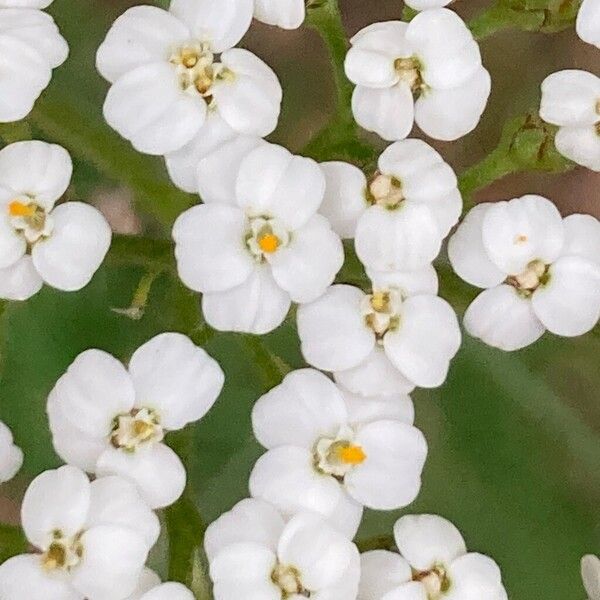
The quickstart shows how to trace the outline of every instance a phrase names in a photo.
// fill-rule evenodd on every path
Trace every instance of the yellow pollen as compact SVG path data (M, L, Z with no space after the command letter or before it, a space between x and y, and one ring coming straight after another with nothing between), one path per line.
M258 240L259 246L263 252L268 253L274 253L278 248L280 244L280 239L275 235L271 233L260 236Z
M154 432L154 426L144 421L136 420L133 425L133 429L135 436L139 438L144 439L148 438L152 436Z
M16 200L10 203L8 207L9 214L14 217L30 217L34 215L36 210L34 205L30 204L28 205Z
M361 464L366 460L367 456L361 446L348 446L342 447L339 451L339 455L342 462L352 465L357 465Z
M383 312L387 308L389 301L388 295L384 292L376 292L372 295L371 304L374 310L378 312Z

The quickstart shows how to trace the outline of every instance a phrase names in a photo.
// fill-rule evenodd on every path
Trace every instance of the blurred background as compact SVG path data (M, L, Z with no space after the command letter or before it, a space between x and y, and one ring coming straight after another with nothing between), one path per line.
M600 336L596 333L572 341L548 336L534 347L508 355L467 339L452 368L447 384L439 390L415 393L417 422L431 445L422 494L406 512L436 512L454 521L464 533L470 549L489 554L501 564L511 600L583 600L578 561L584 553L600 553ZM102 347L125 361L137 346L161 330L183 330L183 318L194 321L198 313L188 316L191 295L167 272L156 279L144 317L136 322L110 310L128 306L145 268L107 262L87 289L73 295L46 290L28 302L7 307L2 315L1 342L0 417L14 430L16 441L26 452L26 464L18 479L0 490L0 521L17 524L20 498L30 477L60 463L52 451L44 407L48 391L77 354L88 347ZM105 125L100 112L107 85L94 70L94 53L114 18L136 2L116 0L56 0L50 9L71 47L71 57L59 70L31 116L21 123L0 126L2 143L35 137L63 144L75 158L75 173L69 196L98 204L117 233L168 236L144 207L159 202L167 212L195 200L169 186L161 159L141 157ZM210 341L207 349L223 363L228 378L225 393L208 417L195 427L189 462L192 494L203 517L210 521L247 494L247 475L261 450L252 438L249 420L250 407L266 386L240 336L220 335ZM506 30L482 41L483 60L493 77L492 99L478 129L456 143L433 143L458 173L480 160L496 146L505 120L538 107L540 82L550 73L565 68L582 68L600 75L600 51L581 42L572 29L552 35ZM318 34L306 27L288 33L256 22L242 43L270 64L280 77L285 92L281 124L271 139L298 152L331 117L333 93L329 62ZM521 174L505 178L479 193L477 200L507 199L527 193L539 193L553 200L565 215L580 211L600 216L600 176L581 167L564 174ZM403 5L399 0L339 0L348 37L374 21L400 18ZM303 365L292 321L265 339L270 349L294 367ZM400 513L368 513L360 538L387 533ZM451 7L467 20L491 3L484 0L456 0ZM440 292L463 308L469 299L449 281ZM164 576L165 539L152 560ZM0 560L7 555L0 542Z

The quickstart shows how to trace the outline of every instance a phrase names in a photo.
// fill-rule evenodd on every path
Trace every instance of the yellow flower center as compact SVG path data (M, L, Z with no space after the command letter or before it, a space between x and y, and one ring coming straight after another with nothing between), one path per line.
M15 217L31 217L35 214L38 207L34 203L26 204L18 200L14 200L8 205L8 209L10 216Z
M356 466L362 464L366 460L367 456L362 447L354 445L349 445L351 446L340 447L338 451L340 460L344 463L350 465Z
M258 243L260 248L263 252L268 253L274 253L279 247L281 243L280 239L276 235L272 233L266 233L258 238Z

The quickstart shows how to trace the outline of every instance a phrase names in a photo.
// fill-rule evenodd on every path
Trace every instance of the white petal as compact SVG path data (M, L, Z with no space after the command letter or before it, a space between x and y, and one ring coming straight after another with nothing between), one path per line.
M73 573L72 586L86 597L102 600L112 600L116 598L123 598L131 594L135 589L148 554L148 547L144 539L132 530L126 527L111 525L99 525L85 531L80 539L84 550L81 561Z
M24 456L22 450L13 443L13 439L11 431L4 423L0 421L0 483L6 482L12 479L22 467Z
M594 126L585 126L573 127L569 126L560 128L555 137L555 145L558 151L564 156L583 166L595 171L600 171L600 136L598 135Z
M130 529L144 539L149 549L157 542L160 532L160 523L157 516L145 503L134 485L125 479L114 476L100 477L90 484L91 495L90 506L86 523L86 529L102 525L110 526L114 525Z
M204 416L214 404L222 389L224 381L224 374L218 363L186 336L178 333L163 333L156 336L135 351L129 363L129 369L136 392L136 407L155 409L160 417L161 425L169 430L180 429Z
M77 535L82 529L85 523L90 505L90 483L85 473L74 467L67 465L55 470L46 471L34 479L26 491L21 508L21 516L22 526L28 540L35 546L41 550L46 550L53 539L53 532L58 530L68 537Z
M268 451L258 459L250 475L249 486L252 496L271 503L275 506L286 516L305 510L313 511L322 515L326 518L334 512L342 492L339 483L332 477L322 475L315 470L312 450L289 445L278 447Z
M115 416L127 413L133 408L135 400L135 392L129 375L121 363L108 353L93 349L81 353L70 366L64 375L58 380L49 397L49 403L56 402L62 413L72 424L87 435L97 439L105 438L110 434Z
M406 5L414 9L419 11L433 8L437 8L447 6L453 0L406 0Z
M352 98L352 109L355 120L364 129L377 134L386 141L394 141L406 138L411 132L414 121L414 101L412 92L409 86L402 81L392 87L383 89L376 89L359 86L355 88Z
M591 555L585 555L581 561L581 573L585 589L590 600L597 600L600 596L600 560L597 556Z
M564 242L564 230L562 218L556 206L544 197L533 195L527 195L510 201L497 202L488 207L483 219L482 232L484 247L491 260L505 273L513 275L521 274L532 260L540 260L549 265L560 255Z
M261 335L272 331L281 325L289 311L291 304L290 295L275 282L268 264L256 267L246 281L240 285L226 291L204 294L202 300L202 310L207 323L216 330L223 331L233 331Z
M295 565L302 575L302 584L310 590L319 590L338 583L350 563L359 555L355 545L316 515L309 513L302 513L293 517L286 526L279 541L278 554L280 560L285 564Z
M491 87L491 78L489 72L484 68L480 66L469 79L458 86L447 89L441 89L433 88L421 96L415 103L415 121L422 131L434 139L446 141L453 141L468 134L476 128L485 109L490 95Z
M357 221L367 208L366 196L367 186L367 180L363 172L358 168L348 163L340 162L326 162L319 164L325 176L326 183L324 199L319 210L329 221L334 231L342 238L347 239L354 238Z
M130 142L140 152L155 155L167 154L179 150L194 138L205 121L207 109L206 102L200 95L187 93L181 88L176 70L168 62L160 63L156 62L138 67L117 79L108 92L104 105L104 116L109 125Z
M406 394L412 392L416 385L407 379L390 361L382 347L376 345L365 360L357 366L347 370L337 371L333 374L336 382L351 392L368 396L395 394Z
M565 232L565 244L562 250L561 256L577 256L600 264L600 221L596 218L590 215L582 214L574 214L565 218L563 221Z
M251 52L238 48L227 51L221 55L221 63L233 73L233 79L218 80L212 87L212 93L218 112L231 128L241 134L264 137L273 132L277 126L281 108L282 89L277 76L269 66Z
M600 94L600 78L589 72L581 70L569 69L553 73L544 80L541 87L542 93L540 115L543 120L561 126L579 126L594 125L598 119L598 115L596 111L596 103Z
M24 194L32 197L47 210L51 210L54 204L65 192L70 182L72 173L72 163L69 153L60 146L39 141L26 141L14 143L0 150L0 185L10 188L17 194Z
M348 539L350 540L354 539L362 522L363 514L363 505L355 501L349 494L344 491L339 497L339 501L335 508L327 517L327 522Z
M168 446L158 443L148 448L143 448L131 453L109 447L99 458L96 472L98 476L111 475L118 475L133 482L138 488L146 503L152 508L163 508L175 502L182 495L186 481L186 472L178 456Z
M365 396L342 390L344 402L348 412L348 421L354 426L358 426L377 421L386 420L400 421L409 425L413 425L415 412L413 403L409 395L400 393L371 396Z
M267 216L277 218L291 231L298 229L307 223L320 207L325 189L325 178L317 163L311 159L293 155L283 147L271 144L266 144L259 147L248 155L242 163L237 181L237 192L238 204L253 216Z
M500 568L490 557L475 553L470 553L456 559L450 566L448 575L453 584L447 595L448 600L478 600L482 598L493 600L502 600L506 597L506 593L502 585Z
M419 269L430 263L438 255L441 248L442 237L432 210L427 204L406 202L397 209L389 210L381 206L371 206L359 219L356 230L355 245L357 255L367 268L379 271L405 271Z
M288 245L280 249L269 257L273 275L279 286L289 293L292 301L301 303L310 302L322 296L325 291L334 281L336 275L344 263L344 251L342 243L338 236L332 229L326 218L321 215L316 214L303 226L295 231Z
M188 41L190 37L190 31L186 25L167 11L153 6L136 6L129 9L116 19L98 50L96 57L96 67L104 78L113 83L120 77L140 66L168 61L169 55L174 49Z
M483 240L483 222L488 209L492 205L488 203L482 203L471 209L450 239L448 245L448 254L452 267L458 276L472 285L482 288L494 287L506 279L506 273L493 263L485 248Z
M46 574L42 567L39 555L29 554L12 557L0 566L0 596L4 600L52 600L82 600L83 596L72 588L68 582L54 578Z
M381 600L428 600L429 597L426 589L422 582L412 581L401 585L399 587L389 592L382 597Z
M25 255L27 247L26 239L16 231L12 225L7 204L11 200L12 192L9 190L6 191L2 190L0 204L0 270L13 266Z
M583 0L577 17L576 28L578 36L584 41L600 48L600 5L597 0Z
M305 5L304 0L255 0L254 17L258 20L267 24L277 26L286 29L297 29L304 22L305 16Z
M280 384L261 397L254 405L252 413L252 424L255 437L267 449L285 445L292 445L312 449L319 437L326 435L335 437L341 426L347 422L347 412L342 395L336 385L325 375L313 369L301 369L289 373Z
M531 300L534 313L546 328L557 335L570 336L577 336L588 332L594 327L600 318L600 264L591 262L586 259L574 256L567 256L561 258L549 267L549 282L535 290Z
M148 568L145 568L139 578L137 587L131 596L130 596L125 600L142 600L144 594L147 592L160 585L161 581L159 576L155 572Z
M297 313L297 323L303 356L308 363L322 370L339 371L353 368L366 359L375 345L375 334L366 326L360 311L364 293L357 288L346 285L334 285L328 289L322 297L312 303L300 306Z
M41 9L46 8L52 4L53 0L0 0L0 7L28 8Z
M397 553L383 550L374 550L361 554L361 577L359 591L359 600L380 600L388 592L412 580L411 568L407 561Z
M448 565L454 560L466 553L466 546L463 538L458 529L449 521L436 515L428 515L409 515L399 518L394 527L394 535L396 543L401 555L407 560L414 569L421 571L428 571L437 564Z
M233 544L240 543L255 543L276 552L278 541L285 524L279 512L269 503L253 498L248 498L239 502L229 511L223 514L207 528L204 541L204 547L210 562L222 550Z
M359 502L370 508L378 510L393 510L407 506L415 500L421 487L421 475L427 454L427 444L423 435L418 429L399 421L383 420L367 424L359 428L354 442L363 449L367 458L363 463L354 467L345 477L344 484L350 495Z
M43 280L35 268L30 256L23 256L19 261L8 267L0 269L0 298L8 300L21 301L26 300L39 292L43 285Z
M419 269L412 271L396 271L384 272L367 269L367 275L372 282L374 289L388 288L392 287L401 290L403 296L426 294L437 295L439 284L437 274L433 265L429 264Z
M250 26L253 10L253 0L221 0L217 5L211 0L172 0L169 11L189 26L192 31L200 40L209 42L212 52L220 53L236 45L245 34Z
M394 365L410 380L420 387L437 387L443 384L447 375L450 361L458 351L461 343L461 333L455 312L445 300L435 296L422 295L410 297L403 304L400 328L396 331L388 332L383 340L386 353Z
M179 275L185 285L197 291L206 292L214 292L228 290L246 281L254 269L255 264L244 242L247 225L247 220L242 210L229 206L212 204L195 206L181 214L173 226L173 237L176 244L175 253Z
M543 335L545 328L535 314L530 299L522 298L513 287L508 285L502 285L483 291L469 306L464 317L464 325L469 334L480 339L489 345L507 351L511 351L523 348L533 343Z
M64 291L76 291L86 286L102 263L110 246L112 234L109 224L99 210L87 204L79 202L69 202L59 206L52 211L53 230L50 236L37 242L32 249L32 259L36 269L47 284Z
M189 589L180 583L172 582L167 582L146 593L140 600L193 600L196 598Z

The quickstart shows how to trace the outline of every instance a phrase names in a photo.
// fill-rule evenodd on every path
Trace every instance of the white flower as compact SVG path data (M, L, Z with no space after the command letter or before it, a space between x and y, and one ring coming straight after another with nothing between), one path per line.
M176 333L163 333L153 338L135 351L127 369L111 355L99 350L88 350L79 355L66 372L57 382L48 399L48 411L55 450L67 462L98 475L117 474L135 483L148 504L154 508L166 506L176 501L183 491L186 479L185 470L179 458L162 440L168 431L178 430L202 418L213 405L223 386L224 376L218 364L186 336Z
M355 237L356 252L360 260L369 268L382 271L415 270L430 264L439 253L442 241L458 221L462 210L462 201L454 171L433 148L421 140L408 139L391 144L379 158L377 171L369 183L359 169L346 163L330 162L321 165L326 177L325 198L320 210L330 221L334 229L343 237Z
M447 302L436 296L437 282L429 267L418 273L394 273L383 275L370 274L375 278L371 295L349 285L334 285L317 301L299 307L297 316L299 336L304 357L308 363L320 369L334 372L336 381L352 392L367 395L376 395L388 393L408 393L417 386L430 388L440 386L445 381L451 360L459 349L461 336L456 314Z
M205 203L183 213L176 222L173 231L179 276L189 288L203 293L202 307L207 322L216 329L261 334L273 330L283 322L292 302L309 302L319 297L332 282L343 263L343 245L325 218L317 213L322 201L325 185L324 178L317 164L310 159L292 155L282 147L263 142L248 154L231 152L225 161L210 157L204 167L200 192Z
M600 78L590 72L579 70L564 70L552 74L543 81L540 115L543 120L559 127L555 140L555 146L561 154L579 164L596 171L600 171Z
M65 62L69 51L67 43L60 33L52 17L39 9L48 7L53 0L0 0L0 46L2 50L2 63L0 71L0 122L10 122L22 119L32 110L34 103L50 82L53 69Z
M256 499L245 499L208 527L205 539L205 547L210 563L210 576L214 583L214 600L298 600L309 597L331 600L351 600L356 598L360 573L360 560L356 546L316 514L307 512L298 513L287 523L272 505Z
M584 41L597 47L600 48L600 0L583 0L577 17L576 28L578 36Z
M141 152L160 155L177 151L201 134L208 114L215 111L238 134L265 136L275 129L279 117L282 92L277 76L265 63L249 51L233 47L247 31L252 17L254 0L172 0L169 11L150 6L137 6L128 10L116 20L98 51L96 68L112 84L103 107L106 121Z
M348 78L357 85L351 102L354 116L359 125L389 141L405 139L412 130L414 120L428 136L442 140L454 140L467 134L476 127L487 103L491 85L489 73L482 65L479 47L465 24L456 13L444 8L420 12L410 23L395 21L376 23L362 30L351 40L352 46L346 58L345 70Z
M444 7L451 3L454 0L405 0L405 4L415 10L421 11L424 10Z
M6 482L12 479L20 469L23 463L23 453L21 449L14 444L12 431L0 420L0 483Z
M349 537L354 537L360 523L363 506L380 510L391 510L406 506L414 501L421 487L421 476L427 453L427 444L421 432L412 425L413 412L410 397L401 394L375 398L358 397L343 391L321 372L311 369L303 369L288 374L281 384L260 398L255 405L252 414L253 431L258 440L268 451L256 462L249 481L251 495L274 504L284 515L291 515L302 510L317 512L329 519L337 520L341 498L351 508L352 518L346 516L344 523L336 523L338 528Z
M76 291L87 285L102 262L110 246L111 230L106 220L96 208L80 202L68 202L54 206L69 186L72 172L72 163L69 154L62 147L39 141L25 141L9 145L0 151L0 298L11 300L25 300L38 292L44 283L64 291Z
M600 560L597 556L591 555L585 555L581 561L581 572L584 586L589 600L600 600Z
M506 202L479 205L471 210L449 242L450 261L457 274L468 283L486 289L472 302L465 315L464 323L468 332L488 344L508 351L522 348L536 341L547 330L561 336L579 336L593 329L600 316L600 222L592 216L576 214L563 219L554 205L542 196L529 195Z
M394 526L394 537L400 554L379 550L364 553L361 557L361 579L358 600L507 600L507 593L503 586L499 567L491 558L477 553L468 553L463 538L457 528L447 520L435 515L409 515L399 519Z
M100 478L91 483L83 472L73 466L65 466L56 470L46 471L33 480L25 495L21 511L22 525L28 540L38 553L21 555L10 559L0 566L0 597L5 600L78 600L85 598L96 600L122 600L132 593L137 583L150 549L158 538L160 527L158 519L143 501L134 487L119 477Z
M129 600L194 600L194 596L188 588L179 583L169 582L161 584L160 578L151 569L145 568L139 579L137 588L133 594L126 599Z
M306 0L255 0L254 13L254 17L258 20L270 25L277 26L286 29L297 29L304 22L306 10L305 6Z

